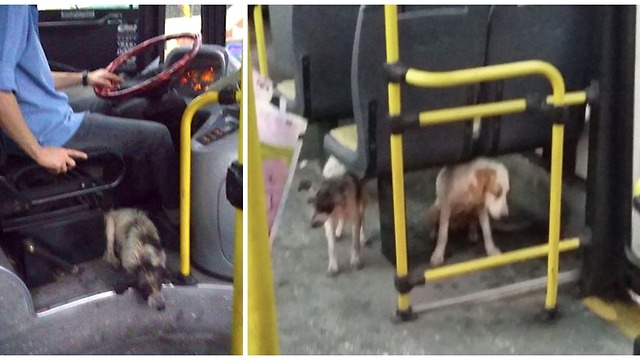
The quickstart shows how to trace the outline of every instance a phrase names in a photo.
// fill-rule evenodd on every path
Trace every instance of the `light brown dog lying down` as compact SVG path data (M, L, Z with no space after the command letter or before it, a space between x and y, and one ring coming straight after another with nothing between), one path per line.
M436 180L436 200L427 212L427 222L433 230L437 225L438 229L437 244L430 261L432 266L438 266L442 264L448 239L449 229L468 225L470 241L477 240L476 218L481 227L486 253L490 256L500 254L500 251L493 242L489 216L495 219L508 216L507 194L509 190L509 177L507 169L502 163L485 158L478 158L470 162L443 168L439 173Z

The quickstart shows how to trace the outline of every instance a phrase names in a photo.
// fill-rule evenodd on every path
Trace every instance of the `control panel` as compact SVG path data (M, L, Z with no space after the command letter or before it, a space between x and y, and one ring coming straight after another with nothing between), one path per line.
M194 137L197 142L206 146L236 131L239 127L239 123L237 119L230 111L222 110L216 117L209 120L198 130Z

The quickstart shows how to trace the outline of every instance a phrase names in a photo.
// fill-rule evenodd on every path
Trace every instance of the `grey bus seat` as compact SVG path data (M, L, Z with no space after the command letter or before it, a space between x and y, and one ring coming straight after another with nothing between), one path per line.
M267 48L267 57L269 72L269 77L273 80L275 85L274 92L274 97L283 98L286 100L286 106L289 111L294 111L297 107L295 101L294 71L295 67L295 59L293 53L293 41L292 14L293 6L289 5L277 5L279 6L268 5L270 38L266 40L270 44Z
M490 17L486 65L491 65L524 60L542 60L550 63L559 69L564 79L567 91L582 90L588 86L590 46L593 10L592 6L494 6ZM485 155L491 155L529 150L550 145L552 120L541 114L522 113L483 120L478 143L478 151ZM552 93L549 81L539 75L483 84L484 101L496 101L519 98L525 98L533 94L546 95ZM569 108L569 119L565 127L565 140L570 142L579 138L584 122L584 106L574 106Z
M295 63L293 53L293 41L292 14L293 6L289 5L277 5L279 6L268 5L269 17L269 25L271 37L270 40L270 52L267 57L271 75L274 81L278 81L288 79L293 79Z
M360 9L354 43L352 69L351 75L355 124L347 128L335 129L326 136L324 142L325 150L339 159L357 176L386 173L390 173L390 155L386 75L384 69L385 57L384 20L383 7L363 5ZM443 71L482 66L485 58L486 33L490 6L408 6L399 15L400 57L403 64L415 68L436 71ZM409 171L430 166L466 160L472 156L472 129L469 123L452 123L411 130L403 136L405 170ZM402 85L402 114L409 114L431 109L458 106L475 102L478 86L437 89L416 88Z
M353 40L358 13L358 6L332 5L315 6L304 5L292 7L293 51L295 62L294 74L295 80L296 108L294 112L305 117L311 121L335 120L352 117L352 108L350 78Z

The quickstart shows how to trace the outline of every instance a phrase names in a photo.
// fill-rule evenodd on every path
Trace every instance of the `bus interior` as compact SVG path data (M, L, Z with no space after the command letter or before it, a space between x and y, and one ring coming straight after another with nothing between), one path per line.
M640 336L640 215L632 206L640 173L640 122L638 118L637 26L635 6L387 5L257 5L249 10L251 66L274 82L274 105L286 98L288 111L308 119L301 152L270 250L274 283L254 285L266 293L273 287L275 310L270 309L266 294L249 315L266 327L248 340L255 353L316 354L631 354L635 337ZM436 243L425 220L426 209L435 201L435 179L441 167L465 162L481 156L498 159L509 170L509 217L491 222L494 238L503 255L487 259L482 242L469 243L464 232L450 234L443 267L428 265ZM340 272L327 274L327 246L324 228L312 229L308 192L298 190L303 181L321 181L323 165L333 156L363 183L368 203L363 222L367 245L362 248L362 269L348 267L352 233L348 225L335 245ZM565 102L576 101L554 115L531 104L557 100L557 86L529 71L530 60L544 62L560 72ZM521 101L523 113L492 113L481 104L514 104ZM495 69L496 73L522 61L523 72L472 80ZM557 300L544 296L552 274L556 278ZM406 118L392 112L392 89L398 83L398 107ZM551 265L552 241L559 241L559 267ZM515 261L527 248L544 250ZM430 125L426 119L446 119L447 123ZM427 89L415 87L436 80L443 80ZM402 203L393 196L402 187Z

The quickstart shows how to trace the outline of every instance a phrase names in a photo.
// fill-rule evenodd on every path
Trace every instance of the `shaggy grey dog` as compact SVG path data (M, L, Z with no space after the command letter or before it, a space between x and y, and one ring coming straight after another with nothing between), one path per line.
M161 292L163 282L169 278L166 268L166 254L161 245L158 231L155 226L143 211L126 208L111 211L105 214L106 250L103 258L115 268L122 267L132 279L132 286L141 292L150 307L160 310L166 308Z

